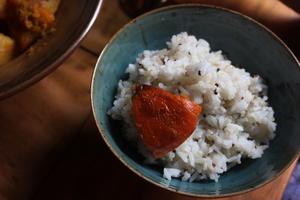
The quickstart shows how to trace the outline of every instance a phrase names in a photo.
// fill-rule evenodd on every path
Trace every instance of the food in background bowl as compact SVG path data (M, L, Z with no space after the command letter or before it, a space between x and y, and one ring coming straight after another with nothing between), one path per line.
M8 62L14 57L30 47L30 45L40 37L52 31L55 19L55 14L59 5L60 0L0 0L0 66Z
M181 33L172 37L171 41L167 43L168 48L155 51L145 51L139 55L134 64L130 64L126 70L129 75L128 80L119 80L118 89L113 106L108 113L112 118L123 122L126 138L138 147L139 152L145 156L147 162L164 165L163 176L169 180L173 177L192 182L197 180L208 179L218 181L219 176L237 164L241 163L243 158L255 159L261 157L264 151L269 145L269 141L274 138L276 126L273 109L268 105L267 88L262 78L258 75L252 76L242 68L236 68L220 51L212 52L208 42L185 33Z

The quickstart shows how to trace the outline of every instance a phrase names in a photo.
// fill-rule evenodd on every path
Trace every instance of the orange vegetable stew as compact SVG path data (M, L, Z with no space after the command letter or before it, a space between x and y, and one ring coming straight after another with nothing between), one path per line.
M57 10L61 0L0 0L0 66L6 63L27 49L39 38L52 31L55 19L55 14Z

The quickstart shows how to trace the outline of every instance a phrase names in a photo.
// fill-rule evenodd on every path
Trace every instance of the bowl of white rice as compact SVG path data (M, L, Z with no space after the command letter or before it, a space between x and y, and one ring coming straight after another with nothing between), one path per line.
M285 44L274 34L262 25L249 18L238 13L220 8L196 5L180 5L155 10L135 19L118 32L107 45L100 56L93 75L91 96L94 116L101 135L112 152L131 170L148 181L165 189L187 195L201 197L220 197L239 194L258 188L279 176L299 154L300 140L299 132L300 90L300 73L298 61ZM191 124L188 117L178 115L184 106L168 107L168 101L164 105L166 109L157 108L155 101L156 96L149 96L146 89L171 96L170 102L178 99L200 108L196 116L194 125L189 129L183 126ZM142 99L140 108L136 106L137 97L142 92L148 95L149 99ZM158 142L164 151L157 149L149 144L149 140ZM173 141L178 141L178 135L185 131L184 139L174 145ZM172 113L180 116L176 123L172 123ZM151 112L160 111L151 117L147 105L151 105ZM169 137L170 129L174 137ZM167 143L164 147L160 141ZM155 152L160 151L159 157ZM138 93L136 88L140 88Z

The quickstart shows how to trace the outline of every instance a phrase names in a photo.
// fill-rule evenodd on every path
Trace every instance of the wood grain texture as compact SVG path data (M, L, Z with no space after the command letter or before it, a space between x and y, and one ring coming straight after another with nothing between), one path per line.
M123 26L128 22L130 21L130 18L122 11L118 2L118 0L114 0L110 1L108 0L104 0L100 13L92 29L89 33L84 41L83 40L82 46L97 54L100 54L102 49L103 49L106 44L115 33Z
M130 19L120 9L117 0L105 0L100 16L80 48L57 70L49 76L31 87L15 96L0 102L0 200L23 200L32 199L36 200L71 199L79 200L100 199L133 199L150 200L154 199L183 200L194 199L163 190L143 180L135 175L119 162L109 150L101 139L90 113L90 82L93 68L99 53L114 33ZM280 200L294 166L293 164L287 171L274 181L257 190L232 198L224 198L221 200L252 200L261 199Z
M61 196L65 199L74 199L78 200L91 199L122 199L157 200L163 199L174 200L188 200L199 199L204 200L207 198L196 198L188 197L164 190L147 182L136 175L124 166L110 151L105 145L98 132L92 116L90 118L73 144L65 153L50 173L47 180L43 183L34 200L44 199L45 200L60 199ZM274 181L255 191L234 197L222 198L218 200L280 200L285 187L296 162L281 176Z
M92 70L97 59L79 48L61 67L51 75L30 88L11 98L0 102L0 119L1 123L0 146L0 193L3 199L28 199L41 179L47 172L53 163L57 158L58 153L70 142L90 112L89 86Z

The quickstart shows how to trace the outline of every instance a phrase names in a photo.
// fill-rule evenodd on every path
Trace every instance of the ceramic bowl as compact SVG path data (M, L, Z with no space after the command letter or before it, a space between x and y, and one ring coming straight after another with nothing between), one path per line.
M294 159L298 156L300 143L300 123L299 119L300 107L300 76L299 63L293 54L280 39L265 27L251 19L235 12L219 8L195 5L182 5L158 9L133 20L117 33L107 45L100 57L94 72L91 97L94 116L100 132L106 143L112 151L127 167L140 176L154 184L166 189L187 195L203 197L218 197L238 194L255 189L278 177L284 170L288 168ZM239 165L222 174L218 182L209 181L197 182L184 182L178 179L167 180L162 177L162 167L143 164L143 158L129 144L122 136L123 131L117 122L110 119L107 112L112 106L117 87L118 81L127 77L124 72L129 63L134 63L139 53L146 49L151 50L166 48L166 41L170 40L171 36L184 31L199 38L205 38L211 45L212 50L220 50L237 66L242 66L252 74L259 74L266 82L269 88L269 102L274 109L277 125L276 136L261 158L253 160L245 160Z
M41 79L58 67L75 48L88 32L96 18L99 11L102 0L62 0L56 16L55 31L39 40L25 52L10 62L0 67L0 99L10 96Z

